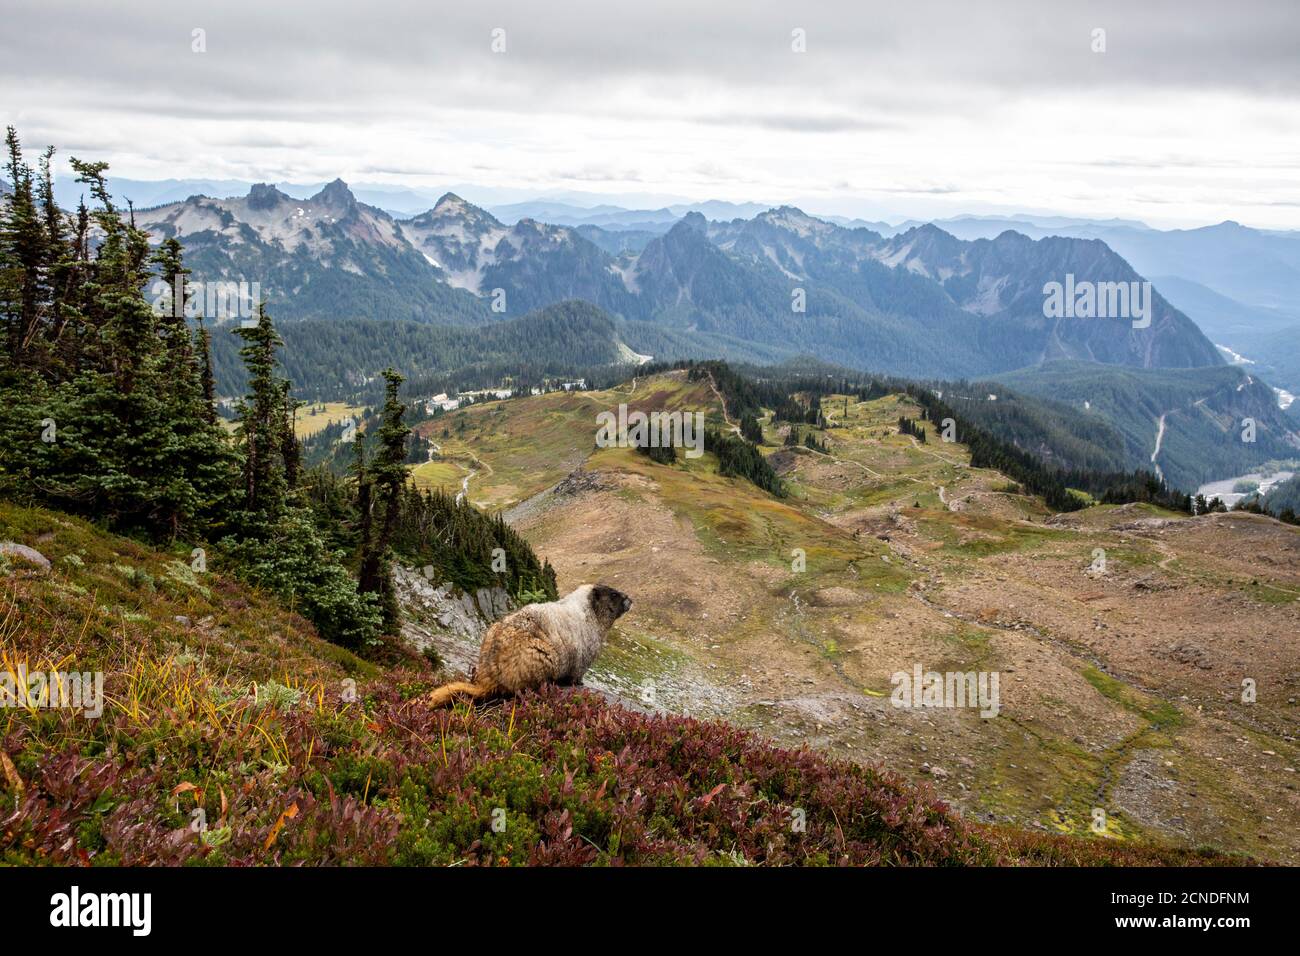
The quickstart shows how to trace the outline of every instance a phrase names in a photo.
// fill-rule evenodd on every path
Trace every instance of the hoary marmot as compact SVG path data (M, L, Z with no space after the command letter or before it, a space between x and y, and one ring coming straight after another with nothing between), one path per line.
M454 682L432 691L429 698L433 706L443 706L459 696L474 699L512 694L548 683L580 684L584 674L601 649L611 625L633 605L624 593L604 585L582 585L559 601L527 605L491 625L484 636L471 682Z

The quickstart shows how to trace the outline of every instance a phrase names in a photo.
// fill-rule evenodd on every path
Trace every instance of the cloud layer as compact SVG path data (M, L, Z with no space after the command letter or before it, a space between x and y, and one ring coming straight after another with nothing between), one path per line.
M1030 209L1188 224L1231 218L1262 226L1296 228L1300 198L1300 9L1294 2L994 3L653 3L316 3L290 6L239 1L191 5L10 0L0 44L0 120L19 126L26 141L110 161L121 176L287 180L359 179L426 186L470 182L551 196L577 191L623 197L796 201L816 211L891 217ZM1105 52L1096 52L1098 30L1105 30ZM193 52L198 29L206 52Z

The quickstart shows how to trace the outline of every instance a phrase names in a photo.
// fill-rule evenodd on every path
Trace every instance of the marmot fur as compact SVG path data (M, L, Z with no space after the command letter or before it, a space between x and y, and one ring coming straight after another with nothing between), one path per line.
M604 585L582 585L559 601L527 605L491 625L483 637L472 682L453 682L430 692L432 706L443 706L459 696L472 699L509 695L547 683L580 684L585 672L600 651L611 625L633 605L624 593Z

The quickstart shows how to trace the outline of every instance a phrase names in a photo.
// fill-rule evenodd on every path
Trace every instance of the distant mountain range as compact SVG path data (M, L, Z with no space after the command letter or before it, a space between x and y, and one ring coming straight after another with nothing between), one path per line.
M633 228L636 223L657 223L665 229L689 211L698 211L711 218L749 217L769 206L758 203L735 203L713 200L701 202L676 202L650 208L632 208L611 204L595 194L569 193L550 199L522 198L524 191L517 189L501 189L458 183L438 190L373 183L352 183L350 189L359 201L379 208L400 219L429 210L448 190L469 196L509 224L526 217L567 225L596 224L612 229ZM245 195L257 183L247 180L219 179L186 179L142 180L113 176L108 179L109 190L119 204L145 208L182 201L193 196L227 198ZM68 177L55 177L55 199L63 208L73 209L87 195L85 186ZM277 190L295 199L308 199L328 184L281 182L273 184Z
M1009 230L1033 239L1056 237L1101 240L1140 274L1151 279L1166 301L1195 322L1226 356L1238 355L1259 374L1292 394L1300 393L1300 232L1258 230L1231 221L1196 229L1158 230L1136 220L1098 220L1052 215L1026 214L998 216L966 215L932 221L911 220L895 224L829 215L821 220L849 230L866 229L889 239L929 224L962 241L993 240ZM527 219L556 226L567 226L610 257L635 256L693 211L720 225L754 218L769 208L761 204L721 202L677 203L641 208L601 201L595 194L567 194L558 198L497 201L511 192L467 185L462 188L487 203L482 209L507 228ZM233 180L169 180L155 182L114 178L110 184L119 198L130 197L138 208L181 202L197 194L214 197L244 195L252 184ZM349 190L358 202L386 212L394 219L418 218L436 208L439 195L426 189L364 183ZM274 188L296 201L309 200L321 191L321 185L281 184ZM83 187L69 180L56 180L56 194L67 207L74 206ZM536 306L545 295L525 296L525 303Z
M136 211L137 222L156 237L183 237L196 278L258 281L277 319L401 319L440 324L477 324L516 316L571 298L592 302L618 318L627 346L640 353L672 358L708 354L753 361L807 354L852 367L916 376L953 377L989 374L1065 357L1136 367L1220 366L1225 360L1189 319L1155 294L1149 328L1135 328L1128 318L1049 318L1043 314L1046 282L1137 283L1140 275L1101 241L1052 237L1037 241L1009 231L991 240L964 241L930 224L887 237L863 227L848 229L785 207L722 223L692 211L638 249L617 249L601 234L523 217L510 225L452 193L418 216L400 220L359 200L338 180L306 199L295 199L273 186L256 185L243 198L195 198Z
M1193 281L1237 302L1298 317L1300 308L1300 233L1257 230L1229 221L1210 226L1183 230L1155 230L1138 223L1067 221L1051 225L1015 220L972 218L941 223L945 229L964 238L989 238L1010 228L1036 239L1053 234L1102 240L1146 277L1171 276Z
M178 202L136 211L136 222L158 239L175 236L184 240L187 264L196 282L239 281L255 284L279 321L325 318L380 318L456 324L488 322L492 314L478 297L438 280L423 256L406 240L394 219L385 212L357 201L345 184L336 180L308 199L296 199L269 185L254 185L246 196L219 200L197 196Z
M1256 230L1231 221L1196 229L1161 231L1135 222L964 217L939 223L946 231L966 239L991 238L1010 228L1037 239L1052 235L1099 239L1154 283L1165 299L1190 318L1228 355L1236 355L1247 368L1293 394L1300 394L1300 232Z
M610 205L601 205L590 208L554 201L533 201L492 207L493 214L504 222L512 223L527 217L559 225L580 226L588 225L615 232L630 231L665 232L680 219L692 212L717 220L753 217L770 207L756 203L735 203L720 201L711 201L689 204L677 204L649 210L632 210Z
M527 213L579 219L560 203L515 204L499 216L450 192L416 215L395 218L336 181L303 198L261 183L235 199L190 198L136 211L137 222L155 237L181 237L195 280L258 281L286 341L285 363L295 381L322 395L367 388L390 360L416 376L477 369L492 375L513 368L529 379L649 355L661 360L717 357L765 365L810 357L844 367L932 380L985 380L971 395L1010 389L1019 394L1021 424L1007 418L1012 406L968 410L1007 433L1034 423L1027 436L1060 426L1051 447L1033 449L1037 454L1118 468L1159 467L1170 481L1184 488L1300 451L1295 421L1279 410L1271 375L1300 363L1300 343L1284 310L1240 301L1169 270L1155 274L1149 328L1135 328L1130 318L1050 318L1044 314L1045 283L1141 283L1144 275L1099 236L1056 236L1042 223L965 218L949 224L964 237L929 223L886 232L819 219L787 205L721 220L664 207L635 230L617 207L595 210L580 224L550 223ZM1144 236L1147 260L1163 266L1156 231L1131 222L1095 223L1061 219L1051 225L1062 230ZM1275 252L1274 287L1284 289L1288 235L1241 236L1239 228L1168 240L1188 245L1226 235ZM213 355L224 395L241 386L235 338L218 334ZM1228 342L1266 343L1279 338L1260 360L1238 354ZM1245 446L1237 435L1243 416L1259 422L1260 440ZM1206 317L1200 329L1179 306ZM980 236L1010 221L1018 228Z

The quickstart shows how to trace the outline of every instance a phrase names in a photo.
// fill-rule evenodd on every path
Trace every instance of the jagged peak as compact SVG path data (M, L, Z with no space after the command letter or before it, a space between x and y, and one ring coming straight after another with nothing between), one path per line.
M543 239L549 242L563 242L577 235L574 231L568 227L544 222L531 217L525 217L518 220L510 229L511 234L520 240L537 239Z
M826 232L835 228L832 224L811 215L796 206L786 204L769 209L755 217L755 221L760 221L768 225L795 233L805 238L816 232Z
M693 231L703 232L707 230L708 224L708 220L699 211L690 211L683 216L673 228L673 231L682 228Z
M758 218L768 219L781 218L796 218L813 221L818 221L798 207L786 204L777 207L773 207L759 214Z
M461 218L496 225L502 224L489 212L452 192L448 192L441 196L431 209L417 217L426 221L445 218Z
M441 196L434 205L432 211L437 212L441 212L453 209L463 209L468 208L471 204L458 195L449 191Z
M258 183L251 186L247 199L249 207L255 209L270 209L282 202L291 201L291 197L281 191L273 185L264 183Z
M337 178L324 187L315 195L311 197L311 202L321 202L333 205L351 205L356 202L355 198L348 186L341 178Z
M919 236L943 240L959 241L950 233L930 221L909 229L905 235Z

